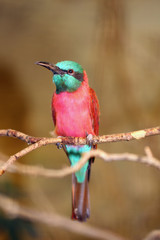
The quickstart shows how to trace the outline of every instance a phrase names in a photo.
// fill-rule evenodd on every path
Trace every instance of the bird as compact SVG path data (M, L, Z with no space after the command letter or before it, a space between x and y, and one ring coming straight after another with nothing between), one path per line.
M88 82L88 78L86 72L81 65L76 62L67 60L65 61L61 61L55 64L50 63L42 61L36 62L36 64L44 67L50 70L53 74L53 82L56 86L56 90L53 95L51 107L52 111L52 116L55 127L55 132L58 136L85 137L89 137L88 139L99 134L99 115L100 117L99 104L98 99L94 90L90 88ZM82 222L86 221L90 216L90 203L88 181L89 183L91 169L91 165L94 161L94 158L90 158L80 170L72 174L72 212L71 219L76 220ZM73 145L65 145L65 151L72 167L80 160L83 153L88 152L93 148L97 148L97 146L92 144L87 144L79 146Z

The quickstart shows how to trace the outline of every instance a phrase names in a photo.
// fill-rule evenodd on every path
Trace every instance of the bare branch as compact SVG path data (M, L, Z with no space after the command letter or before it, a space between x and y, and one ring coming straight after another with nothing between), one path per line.
M89 158L94 157L98 157L106 162L117 161L128 160L126 161L138 162L146 164L150 166L152 166L158 169L160 169L160 161L152 156L150 155L143 156L139 156L135 154L126 153L114 154L109 154L99 149L97 150L93 150L84 154L83 155L81 159L76 165L72 167L68 167L61 169L57 170L51 169L46 169L42 167L36 166L32 166L24 165L19 163L12 165L7 165L7 166L6 170L10 172L15 172L20 174L24 174L34 176L52 177L56 178L60 178L71 174L77 171L86 163ZM4 163L4 161L1 161L0 163ZM2 167L4 166L3 164Z
M2 161L2 165L0 169L0 176L7 170L8 171L21 173L35 176L54 177L60 178L73 173L77 171L87 162L90 157L98 157L102 159L106 162L115 161L120 161L125 160L135 162L140 162L156 168L160 170L160 161L154 157L149 147L146 147L145 150L146 156L139 156L135 154L126 153L118 154L108 154L101 150L93 150L84 154L79 162L75 166L71 167L67 167L63 169L57 170L45 169L41 167L35 166L27 166L22 164L18 164L12 165L16 160L30 152L36 149L49 144L55 144L59 143L63 146L67 144L78 145L83 145L88 143L86 138L71 137L51 138L33 137L17 131L10 129L6 130L0 130L0 136L5 136L14 137L24 141L31 145L10 157L5 163ZM0 195L0 208L7 213L9 213L15 217L20 216L32 220L38 221L53 226L61 227L69 231L75 232L87 236L98 239L124 240L124 239L115 235L110 232L97 229L90 226L83 225L72 221L58 215L44 212L40 212L28 208L22 207L17 203L10 199ZM94 136L91 142L94 146L94 144L114 142L125 141L138 140L147 137L156 135L160 135L160 127L158 127L125 133L116 134L100 136Z
M0 170L0 177L6 170L6 169L18 159L23 156L32 151L42 146L44 146L52 143L52 145L55 141L56 143L58 142L56 138L47 138L45 139L46 138L42 139L35 143L27 147L15 154L11 156L10 157L1 167ZM62 139L58 138L59 141L62 141L60 140Z
M2 175L10 165L14 163L17 159L38 148L49 144L61 144L64 146L65 144L82 145L87 144L87 138L70 137L54 138L36 138L11 129L6 129L8 130L0 130L0 136L5 136L14 137L22 140L27 142L29 144L33 143L32 144L32 145L11 156L6 163L3 164L0 169L0 175ZM92 143L92 144L105 143L123 141L128 141L136 139L141 139L150 136L159 135L160 133L160 127L156 127L154 128L150 128L142 130L125 133L108 135L100 136L93 136Z
M42 140L46 141L46 144L54 144L59 143L64 144L79 145L83 145L87 144L87 140L86 138L76 137L70 137L54 138L36 137L30 136L18 131L10 129L3 129L1 130L0 131L0 136L5 136L14 137L24 141L28 143L28 144L32 144ZM158 126L156 127L150 128L136 131L125 133L113 134L109 135L97 136L93 136L92 143L95 144L106 143L124 141L138 140L140 139L151 136L160 135L160 127Z
M35 137L27 135L19 131L11 129L3 129L1 130L0 131L0 136L5 136L17 138L23 141L24 141L29 144L33 144L33 143L37 142L43 138L41 137Z
M116 240L125 240L125 238L119 236L109 231L105 231L89 225L85 225L81 223L77 222L75 222L64 217L54 213L42 212L39 211L28 207L24 207L15 201L1 194L0 195L0 208L6 213L11 215L16 218L16 217L20 217L34 221L36 221L54 227L59 227L71 232L85 236L91 237L91 238L95 239Z

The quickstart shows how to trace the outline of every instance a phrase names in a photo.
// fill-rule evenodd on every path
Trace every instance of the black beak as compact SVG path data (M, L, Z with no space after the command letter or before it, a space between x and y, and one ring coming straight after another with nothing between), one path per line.
M57 66L47 62L40 61L35 63L35 64L42 66L52 71L54 75L55 74L57 74L64 75L62 74L66 73Z

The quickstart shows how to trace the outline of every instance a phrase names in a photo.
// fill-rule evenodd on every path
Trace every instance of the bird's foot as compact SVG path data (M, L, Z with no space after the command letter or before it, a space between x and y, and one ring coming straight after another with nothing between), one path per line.
M63 136L57 136L55 130L54 131L50 131L50 135L53 137L61 138ZM58 149L62 149L63 148L63 144L61 143L56 143L56 145Z
M93 145L93 135L91 134L87 134L86 140L87 142L87 146L88 144L91 148Z
M56 143L56 145L58 149L62 149L63 148L63 144L61 143ZM56 138L61 138L63 136L59 136Z

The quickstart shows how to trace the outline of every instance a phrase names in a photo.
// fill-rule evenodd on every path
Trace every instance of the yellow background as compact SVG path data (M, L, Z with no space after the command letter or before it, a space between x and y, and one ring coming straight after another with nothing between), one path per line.
M76 61L84 67L88 74L90 86L96 91L99 100L101 113L100 122L100 134L107 134L124 132L142 129L159 125L160 113L159 109L160 103L159 93L160 87L160 2L155 0L151 1L103 0L45 0L20 1L0 0L0 129L12 128L34 136L50 136L49 132L54 130L51 114L51 100L55 87L52 81L52 74L46 70L34 64L37 61L48 61L54 63L63 60L71 60ZM160 171L142 164L125 162L106 163L97 159L92 167L92 174L90 183L91 217L88 222L105 230L109 229L131 239L141 239L152 230L159 228L160 218ZM60 179L47 179L40 177L35 178L21 175L14 175L7 173L0 178L0 192L4 187L6 182L14 183L24 195L20 197L14 193L16 200L41 210L54 211L69 218L71 213L71 176ZM26 164L41 165L47 168L60 168L68 165L67 156L54 146L48 146L31 153L18 161ZM99 145L99 148L112 153L129 152L144 155L144 147L149 145L155 156L160 159L160 136L147 138L143 140ZM36 229L41 235L41 239L82 239L82 237L63 230L36 224ZM19 140L0 137L0 151L9 156L27 146ZM7 231L2 228L3 239L10 239ZM20 239L34 239L23 232ZM5 186L5 193L10 196L10 190Z

